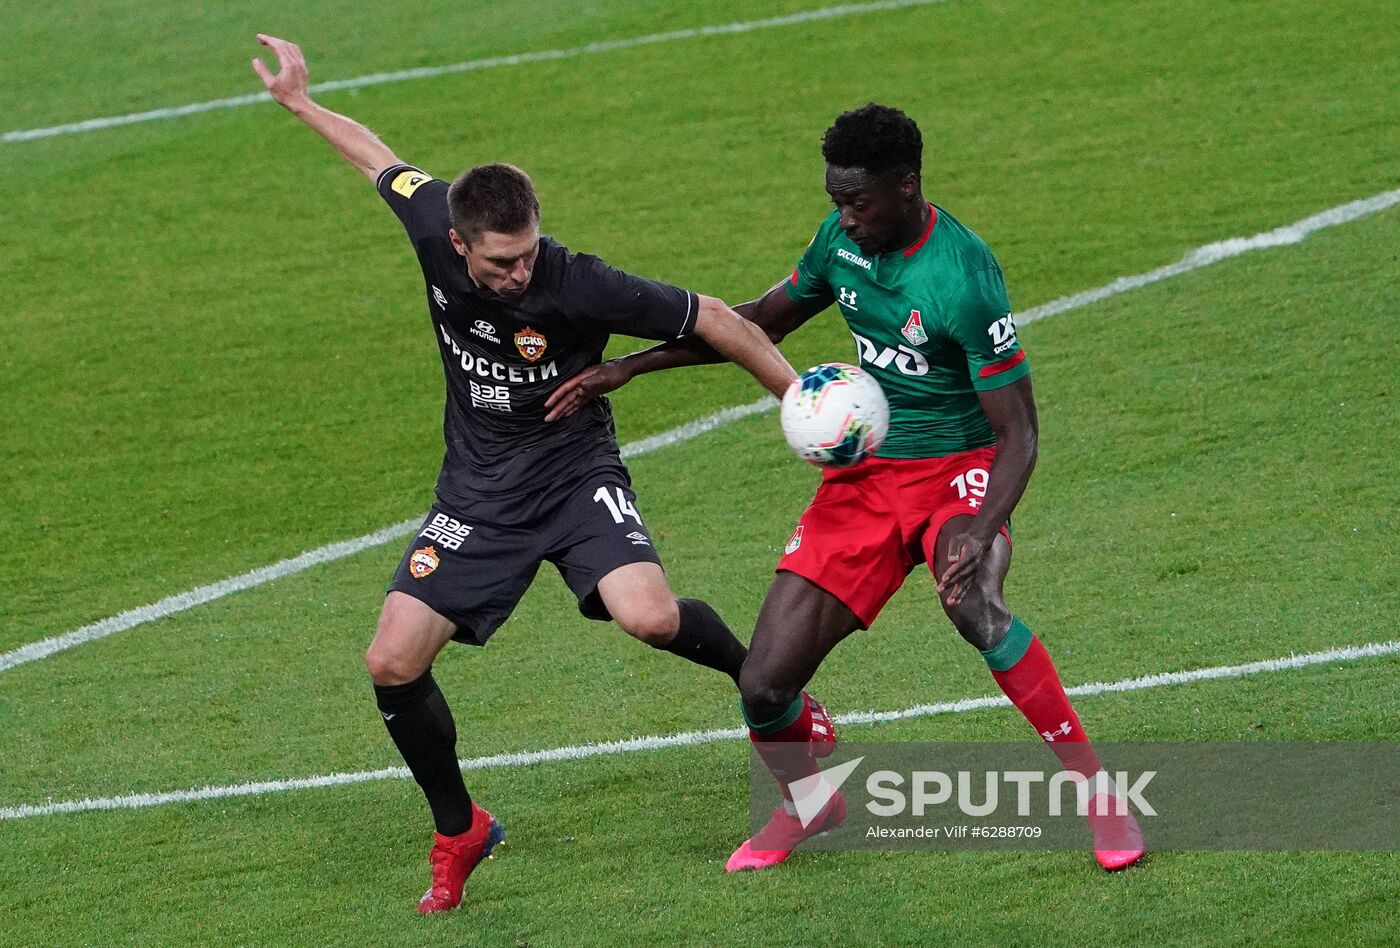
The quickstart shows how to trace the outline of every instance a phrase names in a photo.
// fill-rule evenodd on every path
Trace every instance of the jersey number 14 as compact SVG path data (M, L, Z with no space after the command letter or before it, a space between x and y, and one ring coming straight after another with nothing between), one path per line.
M601 502L605 504L616 524L622 524L625 516L634 520L639 526L642 522L639 515L635 508L628 500L621 488L615 488L616 494L615 501L608 487L600 487L593 497L594 502Z

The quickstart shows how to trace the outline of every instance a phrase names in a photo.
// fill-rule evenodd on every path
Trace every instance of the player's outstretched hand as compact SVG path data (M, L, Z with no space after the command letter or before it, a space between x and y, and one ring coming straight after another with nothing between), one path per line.
M274 100L285 107L307 98L309 81L307 67L301 50L296 44L265 34L257 34L258 41L272 50L278 60L278 71L274 75L260 58L255 58L251 60L252 67Z
M609 361L587 367L560 385L549 397L546 402L547 414L544 421L551 422L572 414L587 404L627 383L632 377L631 372L618 361Z
M991 547L991 543L970 532L963 532L952 537L950 544L949 566L937 581L936 589L948 605L953 605L960 601L965 591L975 579L978 570L985 555Z

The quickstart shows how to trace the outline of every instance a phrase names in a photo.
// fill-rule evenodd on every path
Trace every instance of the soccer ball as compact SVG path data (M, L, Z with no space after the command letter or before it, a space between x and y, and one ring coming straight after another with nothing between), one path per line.
M781 428L790 447L803 459L821 466L848 467L875 453L884 441L889 425L889 408L884 394L875 378L858 367L842 363L824 363L806 370L790 385L782 400L780 414Z

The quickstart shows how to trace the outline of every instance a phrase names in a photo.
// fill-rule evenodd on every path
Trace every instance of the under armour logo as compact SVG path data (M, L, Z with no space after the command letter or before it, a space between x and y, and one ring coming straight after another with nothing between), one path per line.
M1046 742L1053 743L1058 736L1067 736L1071 734L1072 730L1069 721L1063 721L1058 730L1050 730L1039 732Z
M381 715L386 722L390 721L396 717L398 713L388 713L381 711Z
M857 292L842 286L838 292L839 303L852 309L857 309L856 301L857 299Z

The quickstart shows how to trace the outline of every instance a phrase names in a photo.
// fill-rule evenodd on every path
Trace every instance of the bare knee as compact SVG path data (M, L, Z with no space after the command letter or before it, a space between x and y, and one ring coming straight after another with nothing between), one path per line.
M614 617L620 627L630 635L653 647L660 648L669 644L679 630L680 618L679 608L674 598L667 597L663 599L659 598L647 603L636 603L614 613Z
M739 685L744 710L750 721L772 721L784 715L791 706L800 691L777 680L755 662L747 660L740 672Z
M450 638L456 627L451 621L433 611L426 604L400 593L392 592L387 596L379 618L375 636L365 654L365 666L373 682L380 685L406 684L422 676L431 666L437 654Z
M975 595L963 599L954 605L944 604L945 612L963 638L980 651L986 651L995 647L1007 633L1011 620L1010 611L999 597Z
M680 626L679 607L660 566L650 562L637 562L618 567L607 574L599 581L597 591L602 602L618 625L630 635L654 647L664 647L673 640Z
M381 645L377 639L366 651L365 666L374 684L383 685L405 684L419 678L427 669L418 658L397 653L392 648Z

